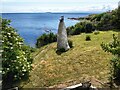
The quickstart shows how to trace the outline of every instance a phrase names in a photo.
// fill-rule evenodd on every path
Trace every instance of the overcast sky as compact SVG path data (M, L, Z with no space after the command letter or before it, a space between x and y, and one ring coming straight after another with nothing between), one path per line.
M104 11L112 10L116 8L117 8L119 0L2 0L2 10L0 10L1 12L6 13L15 12L13 13L18 12L86 12L90 11L88 12Z

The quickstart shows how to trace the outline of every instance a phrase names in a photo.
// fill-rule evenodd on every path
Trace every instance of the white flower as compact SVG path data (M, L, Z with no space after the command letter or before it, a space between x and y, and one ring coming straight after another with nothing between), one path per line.
M4 73L6 72L2 71L3 74L6 74Z
M18 42L19 45L22 45L24 43Z
M18 38L14 37L16 41L17 39L18 41Z
M10 48L13 49L13 47Z
M6 69L9 70L9 68Z
M7 34L10 35L10 33Z
M21 68L26 69L24 67Z
M18 75L14 75L15 79L17 76Z
M18 69L18 67L15 68Z
M26 72L26 69L22 70L25 72Z
M24 60L28 59L24 57Z
M16 56L16 58L21 58L18 56Z
M11 45L12 45L12 43L8 43Z

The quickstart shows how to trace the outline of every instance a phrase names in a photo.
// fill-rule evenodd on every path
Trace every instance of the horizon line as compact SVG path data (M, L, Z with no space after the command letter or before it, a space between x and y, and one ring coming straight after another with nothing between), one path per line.
M109 12L107 11L81 11L79 12L0 12L0 14L9 13L98 13ZM111 9L111 11L112 11L112 10Z

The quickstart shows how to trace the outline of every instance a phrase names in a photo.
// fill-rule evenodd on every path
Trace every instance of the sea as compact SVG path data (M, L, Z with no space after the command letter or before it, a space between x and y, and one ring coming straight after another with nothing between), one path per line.
M59 20L61 16L64 16L65 20L64 20L66 27L68 27L74 25L79 22L81 21L75 20L71 20L67 18L73 18L84 17L89 15L93 13L3 13L2 16L2 18L11 20L11 24L10 25L16 29L18 34L24 39L25 44L26 44L32 47L35 47L35 43L36 43L38 37L40 37L43 33L47 33L52 32L56 34L58 30Z

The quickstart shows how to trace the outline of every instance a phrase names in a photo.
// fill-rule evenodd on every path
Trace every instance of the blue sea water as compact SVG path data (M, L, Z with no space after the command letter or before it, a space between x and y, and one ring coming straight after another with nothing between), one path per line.
M46 31L50 30L55 33L57 33L58 27L60 16L64 16L65 18L65 23L66 27L71 26L77 23L78 22L80 21L74 20L70 20L66 18L68 18L77 17L75 18L80 17L88 16L91 13L3 13L2 16L4 19L8 19L12 21L11 23L11 27L12 25L18 32L19 35L20 33L21 38L22 36L26 44L31 46L34 47L35 47L35 44L38 37L44 33L48 33Z

